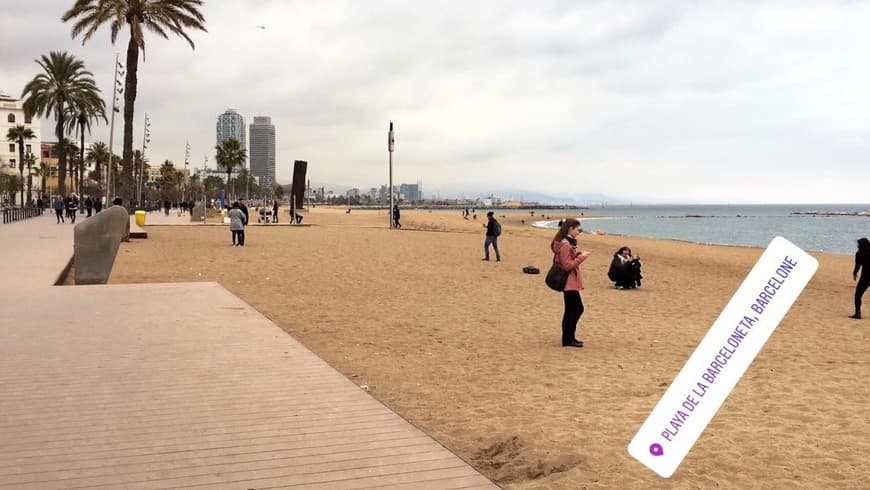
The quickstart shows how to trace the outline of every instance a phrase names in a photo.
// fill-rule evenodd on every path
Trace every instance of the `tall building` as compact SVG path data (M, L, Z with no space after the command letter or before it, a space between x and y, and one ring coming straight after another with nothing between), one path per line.
M225 141L233 137L240 142L241 149L247 149L247 140L245 122L243 116L233 109L227 109L224 113L218 116L216 126L216 145L220 145ZM219 165L219 170L222 170L222 166Z
M271 117L255 116L253 124L250 125L250 150L249 155L251 167L251 172L259 181L261 187L270 189L274 186L276 165L275 154L275 127L271 124Z
M18 167L20 158L17 142L7 141L6 136L10 128L22 125L32 130L36 136L32 139L24 141L24 154L31 153L37 157L36 168L30 168L34 175L34 189L38 189L39 178L35 176L35 171L39 164L40 149L41 145L40 138L40 121L38 117L29 118L25 116L22 101L8 96L0 92L0 141L0 172L11 175L19 175ZM28 176L26 166L24 171L25 187ZM16 203L20 198L20 194L15 195ZM39 192L33 194L35 197Z

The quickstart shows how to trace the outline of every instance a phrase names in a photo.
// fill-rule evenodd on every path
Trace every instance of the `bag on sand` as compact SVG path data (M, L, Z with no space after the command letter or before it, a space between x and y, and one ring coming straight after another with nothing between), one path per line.
M565 289L569 273L556 264L554 256L554 261L544 280L548 287L549 287L555 291L561 292Z

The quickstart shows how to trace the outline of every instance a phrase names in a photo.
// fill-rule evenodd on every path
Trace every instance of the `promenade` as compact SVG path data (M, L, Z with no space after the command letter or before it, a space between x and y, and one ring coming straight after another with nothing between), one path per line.
M58 224L48 216L0 226L0 242L11 259L1 263L3 316L0 333L0 489L142 489L403 488L426 489L496 488L493 484L445 448L377 401L247 304L216 283L186 283L97 286L52 286L72 255L72 224Z

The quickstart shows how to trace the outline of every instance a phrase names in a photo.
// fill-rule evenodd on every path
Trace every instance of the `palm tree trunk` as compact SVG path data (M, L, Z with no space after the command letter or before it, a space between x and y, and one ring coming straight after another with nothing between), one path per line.
M123 153L123 168L122 197L125 203L131 204L134 196L133 177L133 128L134 106L137 90L138 46L134 39L131 23L131 37L127 48L125 91Z
M78 186L79 191L80 195L83 187L85 163L84 158L84 152L85 154L84 146L84 139L85 141L84 132L84 126L80 124L81 137L81 141L79 163L79 168L78 175L79 173Z
M41 179L41 196L44 201L46 200L50 201L52 199L47 199L46 192L46 179L50 174L50 170L47 164L42 164L46 166L41 168L42 171L40 175Z
M23 150L24 146L24 142L23 138L19 137L18 141L19 153L19 160L18 164L20 177L20 189L21 207L25 207L24 194L24 181L23 177L24 161L24 154Z
M27 201L28 203L32 202L32 197L33 199L32 192L32 167L30 162L28 162L28 174L27 197Z
M58 151L58 184L57 191L59 196L66 196L66 180L67 168L65 143L63 137L64 133L63 128L63 118L60 110L57 118L56 131L56 136L58 139L57 153Z

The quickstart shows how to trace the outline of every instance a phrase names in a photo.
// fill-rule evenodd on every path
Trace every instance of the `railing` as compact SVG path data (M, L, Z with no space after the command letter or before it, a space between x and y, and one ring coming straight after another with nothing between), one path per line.
M44 210L36 207L28 207L24 208L2 208L2 222L5 224L30 218L42 215Z

